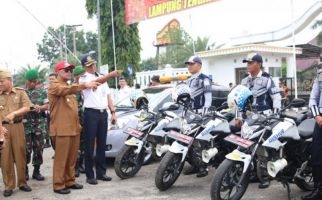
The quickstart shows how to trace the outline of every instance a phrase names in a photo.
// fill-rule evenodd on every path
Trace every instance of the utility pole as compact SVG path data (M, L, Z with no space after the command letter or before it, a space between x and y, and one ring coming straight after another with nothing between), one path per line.
M113 0L110 0L111 4L111 16L112 32L113 47L114 63L115 70L117 70L116 59L115 44L115 40L114 27L114 23L113 8ZM117 86L117 79L115 76L115 86Z
M73 25L66 25L66 27L71 28L73 31L73 47L74 55L77 56L76 53L77 53L76 44L76 27L82 26L82 24L77 24Z
M101 56L101 37L100 22L100 0L97 0L97 21L98 37L98 71L100 67L102 65Z

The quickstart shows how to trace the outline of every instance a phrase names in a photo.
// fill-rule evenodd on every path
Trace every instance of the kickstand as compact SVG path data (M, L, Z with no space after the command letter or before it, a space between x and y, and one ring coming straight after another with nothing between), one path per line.
M283 186L287 188L288 198L288 200L291 200L291 192L290 187L288 182L282 182Z

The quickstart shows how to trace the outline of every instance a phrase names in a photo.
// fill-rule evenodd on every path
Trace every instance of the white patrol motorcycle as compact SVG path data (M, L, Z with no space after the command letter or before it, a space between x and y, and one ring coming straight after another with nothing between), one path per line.
M162 159L156 173L155 182L158 189L162 191L166 190L172 186L180 175L186 160L187 161L195 166L199 166L202 164L212 164L218 166L226 154L234 149L236 145L227 144L223 139L231 133L230 126L226 117L217 111L209 113L203 117L189 110L185 110L183 117L181 120L182 128L177 131L175 130L170 130L167 134L168 137L174 140L171 145L168 151Z
M305 114L296 117L284 115L282 110L280 116L274 115L267 116L262 114L258 114L251 112L247 113L247 118L241 129L241 137L234 135L227 136L226 140L240 146L231 153L227 155L225 160L219 166L212 181L210 194L212 200L237 200L242 198L249 184L249 174L252 169L257 168L257 174L260 181L265 176L278 181L287 186L289 200L290 194L289 183L294 183L300 188L307 191L313 189L312 176L310 162L310 149L314 125L314 119L307 119ZM298 107L302 107L306 102L301 99L294 99L289 106ZM257 167L252 164L256 158Z
M169 110L177 110L179 105L171 104L165 104L159 111L159 113L149 112L147 106L143 107L143 108L139 117L140 119L139 125L135 128L129 127L124 127L124 132L129 135L129 140L125 141L125 145L118 155L117 155L115 160L114 167L116 174L122 179L129 178L135 176L142 166L145 158L148 153L151 157L154 152L155 140L152 138L156 137L150 134L153 133L161 129L169 123L173 119L178 118L176 114Z

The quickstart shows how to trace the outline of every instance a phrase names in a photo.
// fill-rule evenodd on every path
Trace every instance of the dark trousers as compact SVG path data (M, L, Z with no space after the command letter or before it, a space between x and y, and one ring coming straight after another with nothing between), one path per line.
M95 158L96 174L96 178L106 174L105 155L106 138L107 132L107 120L108 115L106 111L100 112L100 110L88 109L85 108L84 115L84 123L85 145L85 170L87 178L90 179L95 178L93 169L94 159L93 161L94 145L96 140L96 151Z
M313 180L316 187L322 187L322 145L322 128L318 126L317 122L315 125L313 136L312 147L312 159L313 171L312 176L313 174Z

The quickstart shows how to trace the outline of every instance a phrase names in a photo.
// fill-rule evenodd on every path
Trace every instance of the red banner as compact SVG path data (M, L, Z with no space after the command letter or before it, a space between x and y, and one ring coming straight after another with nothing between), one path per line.
M219 0L125 0L126 16L126 24L130 24L138 22L144 20L164 15L183 10L202 5L213 2L217 1Z

